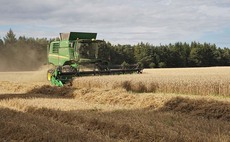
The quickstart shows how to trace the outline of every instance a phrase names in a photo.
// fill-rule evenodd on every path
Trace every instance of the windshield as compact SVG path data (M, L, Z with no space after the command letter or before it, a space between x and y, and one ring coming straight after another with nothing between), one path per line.
M80 58L93 59L97 58L97 44L95 43L80 43L79 51L80 57Z

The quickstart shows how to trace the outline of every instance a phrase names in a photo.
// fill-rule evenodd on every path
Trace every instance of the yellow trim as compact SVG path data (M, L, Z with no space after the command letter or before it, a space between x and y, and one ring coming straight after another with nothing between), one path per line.
M49 56L61 58L69 59L69 57L57 55L51 54L49 54Z
M52 80L51 79L51 72L50 74L48 71L47 76L48 81Z

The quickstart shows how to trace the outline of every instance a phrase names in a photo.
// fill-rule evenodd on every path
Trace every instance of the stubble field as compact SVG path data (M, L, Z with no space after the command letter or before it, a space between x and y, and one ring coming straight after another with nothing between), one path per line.
M50 86L46 79L46 75L45 70L34 72L4 72L0 73L0 140L3 141L224 141L230 141L230 67L214 67L212 68L195 68L173 69L145 69L142 74L102 76L80 77L75 79L72 86L66 86L61 88Z

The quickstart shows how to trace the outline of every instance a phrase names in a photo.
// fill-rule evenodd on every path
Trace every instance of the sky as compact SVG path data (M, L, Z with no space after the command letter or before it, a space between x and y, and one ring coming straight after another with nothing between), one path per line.
M190 42L195 41L203 43L204 42L215 44L219 47L230 47L230 0L64 0L14 0L0 0L1 7L0 10L0 38L3 38L9 30L11 28L17 36L35 37L42 38L54 38L59 36L59 33L74 31L75 32L98 32L98 39L103 39L112 43L113 44L136 44L141 42L148 43L155 45L166 44L178 42Z

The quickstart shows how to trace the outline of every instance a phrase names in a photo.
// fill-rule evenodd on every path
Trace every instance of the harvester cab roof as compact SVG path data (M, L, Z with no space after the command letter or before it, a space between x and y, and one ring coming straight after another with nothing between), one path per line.
M68 33L60 33L60 40L66 40L71 41L79 39L91 40L95 40L97 36L97 33L92 33L78 32L72 32Z

